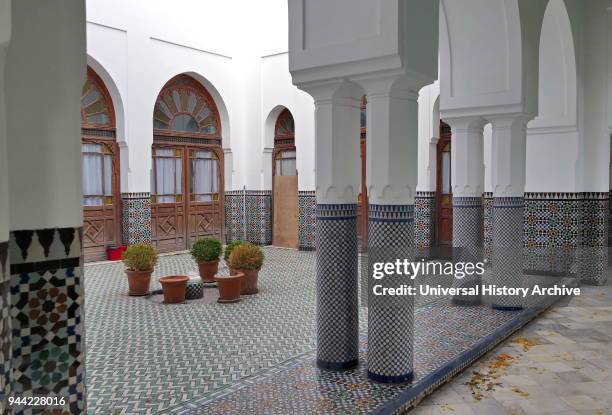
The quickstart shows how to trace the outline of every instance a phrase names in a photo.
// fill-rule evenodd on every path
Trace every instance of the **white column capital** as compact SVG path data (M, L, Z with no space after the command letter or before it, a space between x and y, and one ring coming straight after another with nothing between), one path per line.
M360 127L360 99L363 93L357 85L343 81L331 81L323 83L312 84L301 88L313 96L315 103L315 151L317 204L356 204L359 191L360 171L359 145Z
M442 120L450 126L453 133L458 133L465 134L463 133L474 134L482 134L484 126L487 122L483 117L477 116L466 116L468 117L463 117L445 118L441 117Z
M403 78L388 78L370 79L361 82L365 89L368 98L367 109L367 185L370 204L399 205L406 205L414 203L418 174L418 93L409 87Z
M491 165L492 175L492 184L494 197L523 197L525 188L526 150L526 126L532 117L524 114L508 114L504 115L488 117L492 124L492 145L491 149L492 155Z

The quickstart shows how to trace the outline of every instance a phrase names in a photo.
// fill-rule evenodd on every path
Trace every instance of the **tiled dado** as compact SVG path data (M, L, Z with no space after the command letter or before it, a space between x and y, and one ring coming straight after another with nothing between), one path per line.
M272 241L272 195L271 191L239 190L241 191L231 191L225 193L226 203L226 239L228 242L238 240L244 240L261 245L270 245Z
M414 230L415 246L419 251L423 250L425 251L429 248L433 247L435 243L435 213L436 209L435 200L435 191L416 192L414 215L415 225Z
M299 250L315 250L316 207L316 200L315 191L299 191L298 196L298 232Z
M582 193L525 193L524 243L525 247L525 270L578 274L586 283L604 284L608 258L607 252L609 229L609 192L586 192Z
M12 393L22 395L58 396L66 399L65 411L75 414L85 413L84 359L82 289L82 227L15 231L11 232L9 244L11 295L12 340ZM18 413L31 413L28 408L14 411Z
M151 243L151 199L149 193L122 193L122 216L123 244L130 245L140 243Z
M8 242L0 242L0 407L1 407L5 397L9 395L11 383L11 327L10 304L10 278L8 258Z
M604 285L607 281L608 254L609 208L609 193L605 192L591 192L587 193L583 193L580 242L581 242L580 275L580 279L584 282L596 285Z

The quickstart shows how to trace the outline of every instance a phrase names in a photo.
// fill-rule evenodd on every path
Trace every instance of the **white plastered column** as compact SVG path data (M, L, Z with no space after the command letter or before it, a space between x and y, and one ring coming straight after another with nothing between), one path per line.
M315 115L316 199L317 206L316 243L317 267L316 273L317 287L317 365L322 369L340 370L352 368L358 364L358 341L359 337L358 304L357 197L359 190L360 166L359 158L360 100L362 93L356 85L346 82L328 82L302 88L311 94L315 101Z
M367 94L367 184L369 203L368 261L371 275L374 263L393 262L398 259L414 259L414 208L418 171L418 83L407 77L382 77L360 81ZM404 275L388 275L381 281L368 278L368 376L373 380L386 383L399 383L413 380L414 331L414 298L409 296L395 297L373 295L374 284L395 287L407 281Z
M521 114L512 114L503 116L489 117L493 128L491 148L492 156L491 162L493 195L493 256L492 283L498 286L520 287L524 284L523 271L523 220L526 159L526 126L531 117ZM502 296L493 296L492 301L492 308L500 310L516 310L523 308L523 302L520 297Z

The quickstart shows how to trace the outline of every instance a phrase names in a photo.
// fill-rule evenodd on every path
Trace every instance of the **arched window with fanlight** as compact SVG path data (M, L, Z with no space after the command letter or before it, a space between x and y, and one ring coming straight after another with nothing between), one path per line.
M298 186L297 153L295 143L295 125L293 116L289 110L285 108L279 114L275 123L273 161L273 242L274 246L297 248L298 244Z
M223 189L222 170L223 162L221 146L221 125L218 111L214 100L208 91L199 81L188 75L182 74L171 79L162 89L156 101L153 114L154 142L153 146L152 187L152 239L160 251L180 250L187 248L200 237L209 236L221 238L222 234Z
M111 97L103 81L93 69L88 67L86 83L83 87L81 101L82 155L84 223L83 236L85 259L89 261L105 259L106 247L120 244L119 193L119 162L114 109Z

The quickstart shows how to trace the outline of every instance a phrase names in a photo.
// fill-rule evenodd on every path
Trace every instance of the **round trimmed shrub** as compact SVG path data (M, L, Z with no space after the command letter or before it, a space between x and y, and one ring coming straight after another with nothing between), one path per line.
M259 270L263 264L264 256L262 249L258 246L250 243L243 243L233 249L229 257L229 265L232 269L239 270Z
M214 261L218 260L221 254L222 250L222 246L219 240L214 238L208 237L206 238L202 238L196 241L192 247L190 252L192 256L196 262L205 262Z
M146 271L153 270L158 261L158 255L156 250L152 245L144 243L131 245L122 253L122 261L128 270L137 271Z

